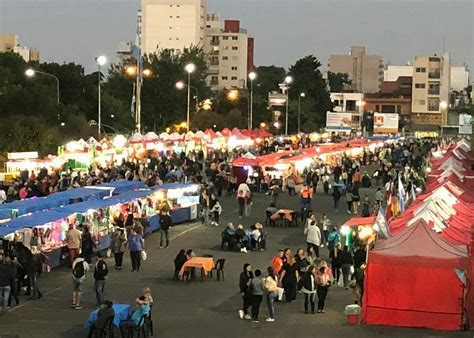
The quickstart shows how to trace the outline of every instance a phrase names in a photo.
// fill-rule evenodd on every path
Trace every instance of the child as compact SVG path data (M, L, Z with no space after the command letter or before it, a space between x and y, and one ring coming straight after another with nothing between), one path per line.
M153 298L151 292L151 288L149 287L145 287L143 290L143 294L147 301L150 307L150 309L153 305Z

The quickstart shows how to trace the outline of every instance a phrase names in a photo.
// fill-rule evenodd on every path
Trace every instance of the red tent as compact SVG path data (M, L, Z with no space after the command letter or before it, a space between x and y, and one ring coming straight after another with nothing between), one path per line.
M205 134L208 138L209 139L213 139L218 138L218 136L212 129L208 129L204 132Z
M463 302L464 285L454 269L463 269L467 267L467 252L464 246L455 246L443 240L439 235L432 231L424 221L420 221L403 230L400 234L381 243L370 252L366 272L363 305L363 320L366 324L411 327L420 327L444 330L460 330L462 326Z
M224 137L228 137L231 136L232 133L230 129L228 128L224 128L221 132L221 133Z
M343 224L345 226L353 227L362 226L368 226L368 225L372 226L375 222L375 216L371 216L367 217L354 217L350 219Z

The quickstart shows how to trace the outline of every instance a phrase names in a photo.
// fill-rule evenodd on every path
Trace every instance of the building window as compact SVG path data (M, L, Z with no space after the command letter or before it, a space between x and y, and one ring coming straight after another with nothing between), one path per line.
M419 73L424 73L426 72L426 68L424 67L416 67L416 72Z
M238 50L238 47L236 46L232 46L232 50Z
M237 80L237 77L236 76L232 76L231 79L232 80Z
M375 112L380 112L380 105L375 105Z
M211 59L211 65L219 65L219 60L218 56L213 56Z
M237 56L233 56L232 59L233 61L237 61L238 59L238 57Z
M237 70L237 68L238 67L235 66L231 67L231 70Z
M170 7L173 7L173 5L170 5Z
M179 38L176 38L176 40L179 40Z
M180 16L176 16L176 18L180 18Z
M425 83L416 83L415 86L415 88L420 89L426 88L424 87L426 86Z
M169 29L173 29L173 27L169 27Z
M355 111L356 109L356 100L346 100L346 111Z
M399 113L400 115L401 111L401 105L397 105L397 113Z
M428 111L439 111L439 98L429 98L428 101Z
M228 40L229 37L228 36L224 36L223 39L224 40Z
M238 36L234 36L233 35L232 40L238 40Z
M226 76L222 76L222 80L228 80L228 77Z
M428 92L429 95L439 95L440 93L440 84L438 83L429 83L429 87Z
M173 18L173 16L169 16L169 18Z
M381 113L395 113L395 105L382 105L382 109Z
M228 56L223 56L222 59L223 60L225 61L228 60Z
M218 85L218 76L212 76L210 81L210 85Z

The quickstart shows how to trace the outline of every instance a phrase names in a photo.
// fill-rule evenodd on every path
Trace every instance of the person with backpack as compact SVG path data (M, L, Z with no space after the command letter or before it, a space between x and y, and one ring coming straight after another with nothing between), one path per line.
M81 302L81 295L83 291L83 287L86 273L89 269L89 265L84 259L82 254L80 254L73 263L72 268L73 293L73 298L71 308L79 310L82 309Z
M108 268L107 264L100 253L97 256L97 260L94 271L95 287L95 291L96 295L97 305L103 305L105 300L104 294L105 286L105 281L108 274Z
M168 211L162 211L160 214L160 218L159 222L160 226L160 248L168 248L169 246L169 230L172 224L172 219Z

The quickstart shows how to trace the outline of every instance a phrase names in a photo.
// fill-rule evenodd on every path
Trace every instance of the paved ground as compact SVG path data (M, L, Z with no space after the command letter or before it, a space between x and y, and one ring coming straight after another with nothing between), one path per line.
M268 251L247 253L220 252L220 233L224 227L211 227L193 223L176 226L171 232L172 240L170 249L158 249L159 234L154 234L146 239L148 259L139 273L131 273L129 256L125 256L125 269L121 271L112 270L106 286L106 298L118 302L131 304L145 285L152 288L155 302L153 313L155 336L166 337L287 337L293 334L302 337L473 337L472 332L448 332L359 325L354 327L345 324L344 306L352 302L352 293L338 287L332 287L327 299L326 313L321 315L304 315L302 296L298 295L297 302L290 304L276 304L276 323L261 322L257 324L238 319L237 311L242 304L238 289L238 277L244 263L248 262L264 271L278 248L291 247L294 251L305 243L301 228L268 228ZM84 296L84 310L73 310L69 308L71 301L71 277L69 269L58 269L40 278L40 286L45 296L40 301L27 301L25 297L19 306L0 318L0 338L27 337L85 337L87 333L83 326L88 315L94 307L95 297L92 289L93 277L89 273ZM211 254L216 258L226 258L225 281L207 280L203 282L171 282L174 255L181 249L193 248L197 254ZM343 206L337 214L332 207L331 198L318 191L312 206L316 212L326 212L336 225L350 217ZM269 197L259 193L255 199L251 217L243 219L245 226L264 220L264 208L269 204ZM229 221L238 223L236 199L222 197L223 210L222 225ZM298 209L299 198L284 195L280 199L279 207ZM262 303L261 312L263 320L267 315L266 307ZM327 256L327 250L322 251Z

